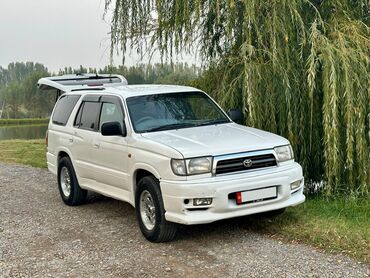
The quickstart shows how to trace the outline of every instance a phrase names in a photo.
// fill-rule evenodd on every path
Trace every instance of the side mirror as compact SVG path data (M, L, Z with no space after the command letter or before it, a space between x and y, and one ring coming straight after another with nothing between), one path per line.
M121 136L125 137L127 134L126 126L125 125L123 121L122 126L121 125L119 122L106 122L105 124L104 122L101 128L101 134L104 136Z
M238 109L233 108L228 110L228 114L232 121L237 122L241 122L244 118L244 116L242 112Z

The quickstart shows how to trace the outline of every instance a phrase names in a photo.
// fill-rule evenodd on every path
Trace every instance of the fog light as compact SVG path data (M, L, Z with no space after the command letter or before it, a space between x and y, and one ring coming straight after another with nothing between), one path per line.
M193 204L194 206L198 206L211 205L212 203L212 198L197 198L193 199Z
M290 186L291 190L294 190L300 187L302 182L302 178L301 180L298 180L291 183Z

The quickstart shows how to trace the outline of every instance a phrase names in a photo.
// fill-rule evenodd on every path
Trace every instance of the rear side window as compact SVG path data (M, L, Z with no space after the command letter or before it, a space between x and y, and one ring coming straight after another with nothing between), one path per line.
M95 130L96 128L97 119L99 108L99 103L97 102L84 102L83 105L80 110L82 110L81 113L80 117L81 117L78 125L80 129L81 128L91 130ZM76 119L78 122L78 115Z
M52 120L53 123L59 125L66 125L72 111L80 97L79 95L66 95L59 99L59 100L56 105L53 115Z

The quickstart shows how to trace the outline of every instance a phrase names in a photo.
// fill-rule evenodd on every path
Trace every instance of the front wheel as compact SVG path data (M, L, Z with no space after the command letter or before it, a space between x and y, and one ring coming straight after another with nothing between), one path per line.
M164 214L165 212L161 193L158 180L151 176L146 176L139 181L138 184L135 197L135 203L136 213L140 229L145 238L152 242L162 242L171 241L175 237L177 229L177 224L166 221Z

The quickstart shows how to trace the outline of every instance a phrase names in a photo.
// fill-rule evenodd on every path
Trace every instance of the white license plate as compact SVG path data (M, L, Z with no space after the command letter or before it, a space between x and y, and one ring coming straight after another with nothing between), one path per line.
M272 199L277 197L277 187L275 186L271 187L264 188L246 191L241 192L241 203L251 202L259 200Z

